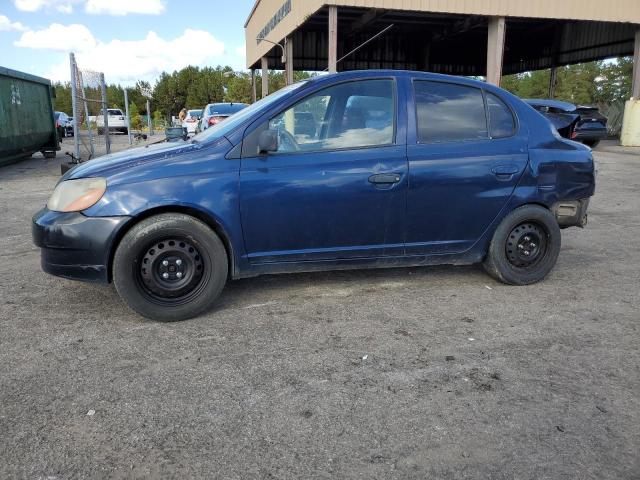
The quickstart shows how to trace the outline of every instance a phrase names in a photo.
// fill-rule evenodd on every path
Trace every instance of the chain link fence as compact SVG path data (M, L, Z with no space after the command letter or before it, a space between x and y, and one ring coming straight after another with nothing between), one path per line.
M73 122L74 126L74 156L76 161L85 161L95 157L110 153L110 149L105 78L103 73L79 68L76 62L74 54L70 53Z
M622 129L623 118L624 114L625 102L621 100L612 103L601 108L601 112L607 119L607 126L608 134L613 137L619 137Z

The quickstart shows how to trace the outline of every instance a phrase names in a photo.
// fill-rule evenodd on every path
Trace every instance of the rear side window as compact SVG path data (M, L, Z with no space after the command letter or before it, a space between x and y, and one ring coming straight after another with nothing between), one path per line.
M512 136L515 132L515 122L512 114L509 108L505 105L503 101L493 94L486 92L486 100L489 117L490 133L491 138L502 138Z
M483 139L488 139L487 122L483 97L480 89L455 84L426 81L414 81L416 109L418 142L422 143L460 141Z

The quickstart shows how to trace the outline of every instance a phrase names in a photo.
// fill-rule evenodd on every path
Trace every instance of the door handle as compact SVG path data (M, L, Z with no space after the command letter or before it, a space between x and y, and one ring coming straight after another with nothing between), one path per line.
M519 172L519 168L517 166L513 165L499 165L492 168L492 171L495 175L500 176L508 176L513 175Z
M498 165L492 168L491 170L497 178L499 180L506 181L512 179L513 175L517 174L520 170L516 165L512 165L506 164L508 165Z
M394 184L400 182L401 178L400 174L390 173L384 173L382 174L377 174L371 175L368 179L370 183L377 184Z

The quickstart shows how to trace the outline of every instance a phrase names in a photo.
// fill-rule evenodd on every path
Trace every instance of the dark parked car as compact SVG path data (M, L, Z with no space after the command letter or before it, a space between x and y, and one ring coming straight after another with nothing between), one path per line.
M600 141L607 136L607 118L600 113L597 107L589 106L577 106L571 103L554 100L538 99L527 99L526 102L549 119L563 137L579 141L594 148Z
M68 136L73 136L73 119L63 112L56 111L54 114L54 118L57 132L60 139L64 138Z
M474 80L417 72L368 70L321 76L283 88L187 141L152 145L101 157L73 168L60 179L46 207L33 218L33 238L42 251L42 267L49 273L73 279L115 283L116 289L132 309L149 318L172 321L197 315L212 307L228 279L284 272L425 265L482 263L489 274L507 284L524 285L542 280L554 266L560 250L560 228L585 225L589 200L594 192L594 162L589 148L559 137L547 120L518 98L498 88Z

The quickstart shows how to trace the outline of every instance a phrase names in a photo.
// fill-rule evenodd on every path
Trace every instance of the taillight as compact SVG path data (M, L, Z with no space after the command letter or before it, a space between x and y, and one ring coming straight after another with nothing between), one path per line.
M55 124L56 128L60 128L60 124L59 121L56 121L56 126Z
M571 135L571 139L573 139L577 138L578 135L576 131L574 131L576 130L572 131Z

